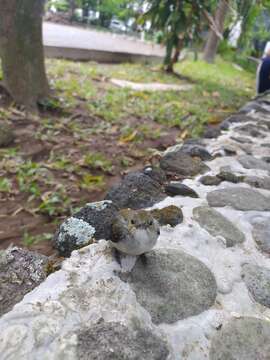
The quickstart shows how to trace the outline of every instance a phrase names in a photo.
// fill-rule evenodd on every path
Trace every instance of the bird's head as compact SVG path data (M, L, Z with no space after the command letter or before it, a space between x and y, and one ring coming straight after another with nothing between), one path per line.
M154 231L152 232L157 232L159 235L159 225L158 223L151 214L150 212L143 210L122 209L124 210L120 210L119 215L122 219L128 229L131 233L136 230L139 229L146 229Z

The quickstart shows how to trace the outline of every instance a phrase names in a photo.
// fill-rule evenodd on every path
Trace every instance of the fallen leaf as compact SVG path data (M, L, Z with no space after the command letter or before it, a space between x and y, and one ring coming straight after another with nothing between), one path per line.
M186 137L187 139L188 134L188 130L187 129L185 130L181 133L180 137L183 141Z
M132 142L135 138L138 132L139 131L135 130L130 134L125 136L121 136L119 142L119 144L125 144L129 142Z
M217 117L215 117L211 118L208 122L208 124L215 125L220 123L221 121L221 119Z

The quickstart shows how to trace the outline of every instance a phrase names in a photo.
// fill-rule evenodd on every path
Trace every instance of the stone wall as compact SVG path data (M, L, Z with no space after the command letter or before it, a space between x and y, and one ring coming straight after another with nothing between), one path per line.
M168 179L185 179L181 182L162 185L171 196L161 196L163 192L151 187L151 194L139 195L146 201L143 205L161 209L172 204L182 209L184 221L174 227L162 226L157 245L146 257L146 263L132 257L123 257L121 267L116 261L108 242L103 240L72 252L71 257L64 261L60 270L52 274L0 319L0 349L1 359L87 359L100 360L113 359L200 360L205 359L270 360L270 354L270 174L270 95L265 95L249 103L236 114L225 120L215 132L219 137L192 141L168 150L162 157L160 164ZM109 193L108 198L121 204L139 206L133 196L119 199L121 187L125 189L125 195L131 189L130 178ZM150 177L158 183L163 183L160 174L152 173ZM143 183L144 175L137 174L134 178ZM82 219L82 212L74 218Z

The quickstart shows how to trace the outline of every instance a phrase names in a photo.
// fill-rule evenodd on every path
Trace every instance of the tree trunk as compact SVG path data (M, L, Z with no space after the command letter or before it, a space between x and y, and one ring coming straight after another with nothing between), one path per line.
M178 40L177 45L175 48L174 53L173 55L173 44L171 43L170 42L168 46L167 44L166 55L164 62L164 70L169 73L173 73L174 72L174 68L175 62L176 64L178 60L183 47L183 39L181 36Z
M213 63L217 52L218 46L220 39L216 32L212 29L210 29L209 32L208 38L205 47L203 57L204 60L209 63ZM228 1L230 0L219 0L218 6L215 15L214 19L216 27L216 30L221 34L223 34L224 28L224 24L226 16L228 9Z
M36 108L38 102L43 99L47 98L49 94L49 87L45 72L44 53L42 41L42 17L44 5L44 0L0 0L0 53L2 60L3 80L6 88L17 104L23 105L27 108Z
M82 10L83 22L87 22L89 15L90 6L88 2L84 0L82 3Z
M172 56L173 50L173 43L172 41L168 41L166 45L166 53L163 64L163 69L167 72L169 73L173 72Z
M178 41L177 46L176 46L174 55L172 59L172 62L173 66L178 62L180 54L182 50L183 46L183 39L182 37L178 39Z
M70 21L73 21L75 17L76 3L76 1L74 0L69 0L69 15Z

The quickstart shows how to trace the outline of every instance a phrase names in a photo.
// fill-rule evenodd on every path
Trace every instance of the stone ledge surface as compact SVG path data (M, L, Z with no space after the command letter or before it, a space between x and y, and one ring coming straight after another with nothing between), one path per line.
M269 347L266 341L270 334L269 279L270 263L267 239L270 235L267 224L270 217L270 191L260 187L261 181L255 181L250 184L245 181L246 177L269 178L268 166L255 160L270 157L270 130L265 124L270 124L270 94L253 100L240 110L238 122L226 119L226 130L222 130L218 138L201 140L200 144L212 155L211 159L204 161L205 175L214 177L225 169L237 176L237 183L222 180L216 185L203 185L200 181L202 174L194 173L182 182L198 193L198 198L183 196L168 197L152 206L152 209L173 205L182 209L184 221L175 227L163 226L156 247L147 257L148 261L145 266L132 257L123 257L121 266L116 262L109 244L104 240L75 251L63 262L61 270L54 273L27 295L9 312L0 318L0 348L1 360L40 359L49 360L91 358L91 341L95 341L95 360L114 359L198 360L205 359L270 359ZM209 206L220 214L221 230L203 216L197 221L194 209ZM235 128L240 125L245 128L245 140L234 140L239 137ZM224 232L231 222L237 229L231 229L229 246ZM264 125L260 127L260 136L254 137L254 124L264 121ZM119 343L109 340L114 337L123 341L124 355L119 354ZM187 287L181 288L181 275L187 280ZM128 344L123 339L123 332L127 327ZM149 334L149 341L142 341L142 334ZM248 167L242 158L249 155ZM191 302L196 304L196 311L192 310ZM154 266L152 260L154 256L157 260ZM147 269L151 269L147 281ZM188 292L188 280L192 291ZM162 260L156 255L162 253ZM266 225L260 229L259 223ZM181 267L177 267L180 260Z

